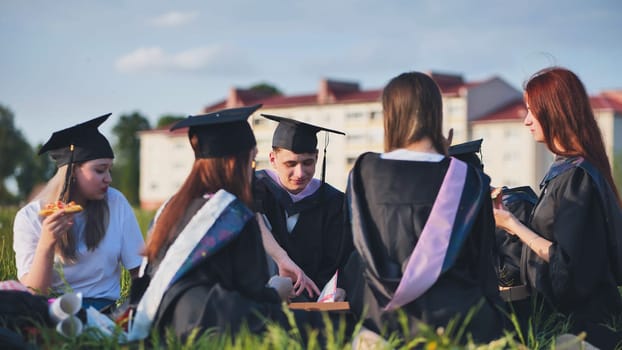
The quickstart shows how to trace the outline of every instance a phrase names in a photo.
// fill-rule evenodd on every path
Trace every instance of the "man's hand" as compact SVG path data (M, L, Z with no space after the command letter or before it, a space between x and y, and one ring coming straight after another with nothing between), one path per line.
M279 275L283 277L289 277L294 281L293 292L293 296L298 296L306 290L310 298L319 295L320 291L316 285L304 272L301 268L296 265L286 254L276 261L279 271Z
M446 151L448 150L451 145L453 137L453 128L450 128L448 132L448 134L444 141Z

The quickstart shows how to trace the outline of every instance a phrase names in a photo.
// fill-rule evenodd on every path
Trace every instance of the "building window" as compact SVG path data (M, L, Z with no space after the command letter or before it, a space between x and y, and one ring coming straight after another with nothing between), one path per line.
M462 101L458 99L444 99L443 102L444 109L444 113L448 116L459 115L463 115L465 109L463 101Z
M482 138L485 140L487 140L491 135L490 131L487 129L480 129L478 130L473 132L473 139L477 139Z
M346 136L348 144L349 143L359 143L366 142L368 138L367 135L361 134L350 134Z
M382 111L372 111L370 114L370 120L374 120L382 118Z
M346 113L346 118L350 120L358 120L363 119L364 115L362 112L350 112Z
M507 138L512 138L516 137L518 133L517 130L519 128L513 127L508 127L504 129L504 137Z
M513 162L518 160L519 158L519 157L518 153L514 151L515 152L505 152L503 155L503 161L506 162Z

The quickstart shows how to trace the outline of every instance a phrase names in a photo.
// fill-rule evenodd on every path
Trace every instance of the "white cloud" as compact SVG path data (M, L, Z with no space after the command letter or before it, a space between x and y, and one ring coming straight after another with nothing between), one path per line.
M247 73L252 70L251 65L246 58L247 55L236 48L225 45L214 45L209 47L199 47L190 49L176 53L168 53L159 47L147 47L139 48L121 57L117 60L115 65L118 71L126 73L146 73L172 71L183 72L192 72L205 71L217 74L226 74Z
M178 27L187 24L191 22L198 17L198 12L195 11L191 12L184 12L172 11L151 19L149 22L154 26L159 27Z
M140 48L118 59L116 63L116 68L122 72L135 72L161 70L166 68L168 59L162 49L158 47L153 47L149 48Z

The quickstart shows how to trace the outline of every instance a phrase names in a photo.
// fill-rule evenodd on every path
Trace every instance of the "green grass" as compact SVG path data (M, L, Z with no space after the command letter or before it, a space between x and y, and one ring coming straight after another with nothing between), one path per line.
M112 338L103 336L96 330L90 328L77 337L69 339L63 337L52 328L38 328L36 337L30 340L38 346L47 349L68 349L81 348L104 349L138 349L151 348L174 349L332 349L351 349L352 334L345 334L345 327L340 325L334 330L331 325L324 329L310 331L307 343L301 341L300 332L295 326L289 331L275 324L269 324L265 334L253 334L245 330L234 336L209 331L194 334L186 340L179 339L169 332L163 336L154 332L147 343L120 344ZM507 315L514 326L502 337L488 344L474 344L463 332L464 325L452 322L443 328L435 329L423 325L416 336L401 338L396 334L384 334L385 343L378 345L377 349L409 349L417 346L427 349L531 349L569 348L562 346L554 346L553 341L555 336L564 332L567 328L567 320L556 316L542 321L537 311L526 330L520 330L514 314ZM0 280L17 279L12 246L13 237L12 226L17 207L0 207ZM135 210L143 235L154 215L153 211ZM127 295L130 283L129 274L124 269L121 282L122 299ZM404 316L401 327L408 329ZM360 323L355 329L355 334L360 328ZM320 346L320 338L326 339ZM293 322L292 316L289 323Z
M6 207L0 206L0 280L7 280L16 279L16 270L14 254L12 244L13 246L13 221L18 208L14 207Z
M330 322L324 322L328 325L323 329L310 330L307 334L307 341L302 340L301 333L288 309L284 305L284 311L290 315L290 330L268 321L266 333L254 334L244 328L234 337L227 333L219 333L211 330L201 333L195 331L186 339L181 339L168 331L163 335L153 331L146 341L135 342L128 344L120 344L114 336L105 336L98 330L91 328L86 330L77 337L65 338L58 334L54 329L41 327L35 336L31 336L30 341L45 349L75 349L79 348L100 349L143 349L147 348L162 349L264 349L268 350L275 349L312 350L326 349L331 350L352 349L353 341L351 335L345 333L345 327L341 326L334 328ZM569 349L570 344L580 342L584 335L563 344L554 345L551 337L539 343L523 343L517 340L512 331L487 344L477 344L471 341L467 334L461 334L464 324L451 322L446 328L435 329L422 325L418 334L401 338L396 333L383 336L384 340L375 344L374 349L390 349L403 350L415 348L445 350L525 349ZM407 328L406 317L401 314L403 326ZM357 334L361 327L358 323L353 334ZM117 329L116 336L121 331Z

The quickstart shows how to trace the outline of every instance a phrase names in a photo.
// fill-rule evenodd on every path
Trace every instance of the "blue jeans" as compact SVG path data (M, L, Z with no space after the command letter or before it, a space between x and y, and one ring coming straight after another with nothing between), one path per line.
M115 303L115 300L113 300L102 298L83 298L82 303L82 308L87 309L91 306L98 310L102 310L102 309Z

